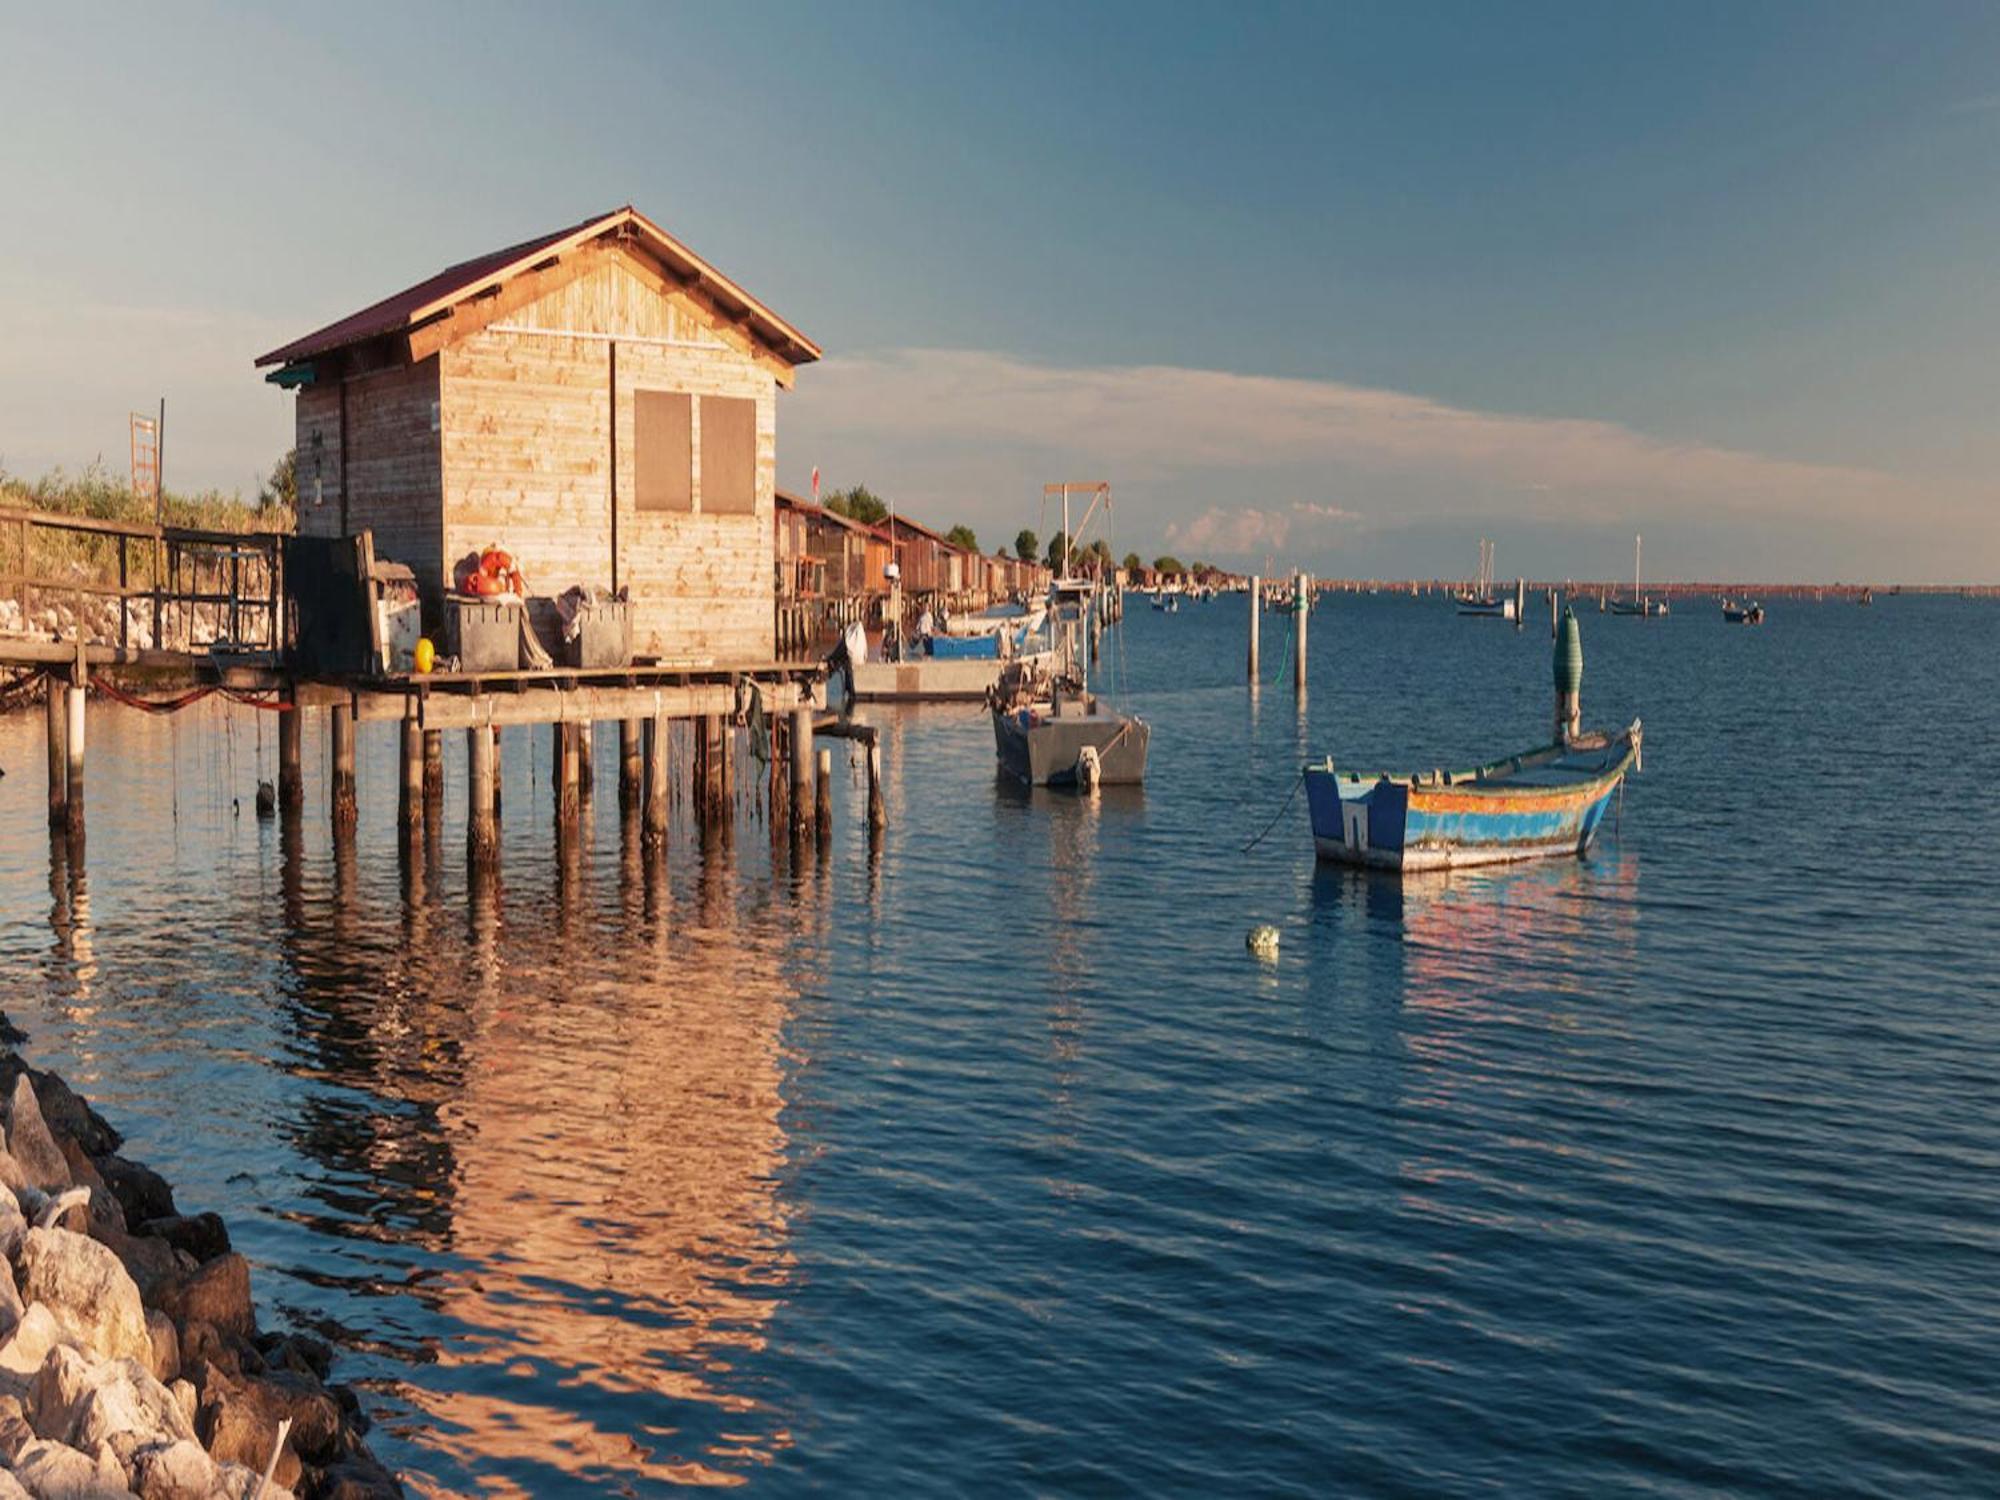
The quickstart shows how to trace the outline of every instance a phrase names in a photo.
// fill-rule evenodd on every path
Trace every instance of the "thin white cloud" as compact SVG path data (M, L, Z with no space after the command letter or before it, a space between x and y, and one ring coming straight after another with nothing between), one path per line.
M833 358L803 374L785 415L787 460L859 468L874 482L951 516L991 522L1019 512L1019 497L1042 478L1103 476L1147 499L1155 531L1185 546L1244 556L1295 544L1316 549L1338 544L1339 526L1384 527L1500 513L1518 520L1609 525L1663 512L1693 520L1868 521L1927 503L1915 485L1883 472L1654 437L1608 421L1481 411L1401 392L1342 383L1164 366L1059 368L983 351L911 349ZM1331 518L1270 502L1273 495L1311 495L1340 514Z
M1321 503L1296 501L1283 508L1211 506L1189 520L1168 523L1165 533L1169 545L1195 556L1249 557L1282 552L1294 545L1317 553L1331 549L1364 518L1354 512Z

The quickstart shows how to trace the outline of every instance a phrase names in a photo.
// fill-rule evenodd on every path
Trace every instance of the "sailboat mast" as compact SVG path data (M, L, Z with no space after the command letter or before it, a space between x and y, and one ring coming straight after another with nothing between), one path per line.
M1641 555L1642 535L1635 533L1635 550L1634 603L1640 602L1641 577Z

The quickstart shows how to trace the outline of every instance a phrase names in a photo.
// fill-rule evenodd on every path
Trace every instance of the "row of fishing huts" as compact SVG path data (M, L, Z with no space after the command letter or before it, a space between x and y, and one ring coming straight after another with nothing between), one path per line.
M864 522L781 490L775 496L776 541L775 550L780 601L872 601L888 594L890 561L897 563L903 593L912 600L934 595L965 604L990 602L1047 587L1050 570L1036 562L989 554L956 544L945 535L899 514L877 522Z

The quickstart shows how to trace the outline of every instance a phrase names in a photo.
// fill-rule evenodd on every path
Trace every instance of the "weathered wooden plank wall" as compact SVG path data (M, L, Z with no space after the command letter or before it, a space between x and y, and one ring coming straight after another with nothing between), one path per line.
M691 303L656 291L616 258L443 352L444 556L453 560L495 541L514 551L535 593L552 596L575 583L630 587L636 652L675 661L768 659L774 650L773 496L775 473L775 380L768 370L712 335ZM637 447L635 392L647 389L683 391L694 395L693 511L639 511L635 504ZM754 403L754 509L714 516L702 512L701 431L703 397L734 397ZM612 552L611 340L617 344L617 559Z

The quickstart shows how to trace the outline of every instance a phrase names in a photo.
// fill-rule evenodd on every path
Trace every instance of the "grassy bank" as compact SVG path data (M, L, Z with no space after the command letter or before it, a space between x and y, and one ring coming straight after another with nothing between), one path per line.
M143 525L154 520L153 501L135 496L124 477L95 463L77 474L58 469L32 481L0 470L0 507L31 509ZM296 518L291 507L282 503L263 505L214 490L195 493L166 492L163 510L167 525L208 530L291 532Z

